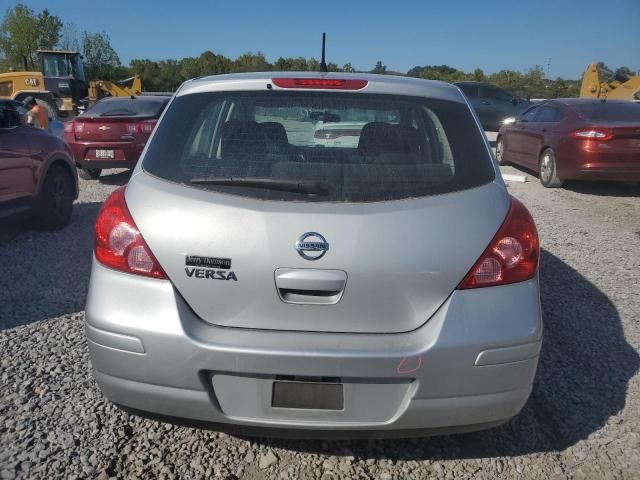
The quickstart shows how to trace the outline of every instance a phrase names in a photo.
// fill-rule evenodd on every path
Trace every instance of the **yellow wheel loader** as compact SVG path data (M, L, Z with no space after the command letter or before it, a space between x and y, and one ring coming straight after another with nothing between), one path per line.
M598 65L594 63L588 66L583 75L582 83L579 97L588 98L617 99L622 99L636 101L640 101L640 76L616 76L612 82L601 82Z
M0 98L21 101L30 96L43 103L59 117L78 114L100 98L107 96L136 96L142 93L142 85L139 77L135 76L118 82L113 82L101 80L87 81L85 75L82 58L79 52L69 51L38 50L38 56L41 71L29 71L0 73Z

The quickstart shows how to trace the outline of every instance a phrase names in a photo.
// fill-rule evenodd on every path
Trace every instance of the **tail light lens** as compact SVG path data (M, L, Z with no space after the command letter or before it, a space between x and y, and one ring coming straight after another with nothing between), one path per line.
M157 121L153 120L149 121L146 121L141 124L142 133L152 133L156 125Z
M272 80L273 84L281 88L314 89L329 89L352 90L359 90L363 88L368 84L368 80L346 79L314 78L273 78Z
M74 122L70 121L64 123L64 132L67 133L73 132L74 128Z
M73 123L73 128L75 133L78 134L83 132L84 128L84 123L75 121Z
M613 133L608 130L600 128L593 128L589 127L589 128L582 129L571 132L571 137L575 139L582 140L609 141L614 138Z
M157 122L156 120L146 121L137 123L127 124L127 132L131 134L148 133L152 133L154 129Z
M150 250L136 226L127 208L124 195L125 187L123 186L114 191L103 204L97 217L95 228L94 253L97 260L105 266L120 271L160 279L167 279L167 276Z
M535 224L530 214L524 205L516 199L511 196L511 205L505 220L487 248L458 287L458 289L468 289L509 284L524 281L534 277L538 269L540 252L539 241Z

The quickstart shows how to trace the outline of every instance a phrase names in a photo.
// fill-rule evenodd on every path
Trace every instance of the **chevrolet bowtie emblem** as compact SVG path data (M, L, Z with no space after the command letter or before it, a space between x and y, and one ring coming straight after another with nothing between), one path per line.
M105 131L110 129L110 127L105 125L103 125L97 128L102 131Z

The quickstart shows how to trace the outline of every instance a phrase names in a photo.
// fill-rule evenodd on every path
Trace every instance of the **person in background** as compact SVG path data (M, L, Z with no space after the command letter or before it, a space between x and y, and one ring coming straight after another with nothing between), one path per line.
M27 123L41 129L48 130L48 118L46 108L40 105L39 105L33 97L27 97L23 102L26 108L29 110L27 114Z

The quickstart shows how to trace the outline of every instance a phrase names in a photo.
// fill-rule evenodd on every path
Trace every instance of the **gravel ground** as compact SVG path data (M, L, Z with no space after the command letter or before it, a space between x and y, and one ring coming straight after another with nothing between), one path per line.
M532 397L520 415L500 428L478 433L421 439L374 441L294 441L243 438L167 424L128 415L106 401L92 379L83 326L83 306L89 277L93 221L104 196L128 179L126 173L110 172L98 182L83 182L70 227L54 234L34 232L17 223L0 225L0 479L33 478L217 478L232 479L359 478L394 479L453 478L509 479L518 476L561 479L636 478L640 475L640 321L640 188L623 185L578 185L566 190L544 190L532 176L529 183L510 185L510 190L530 208L538 224L544 249L541 267L545 338L537 380Z

